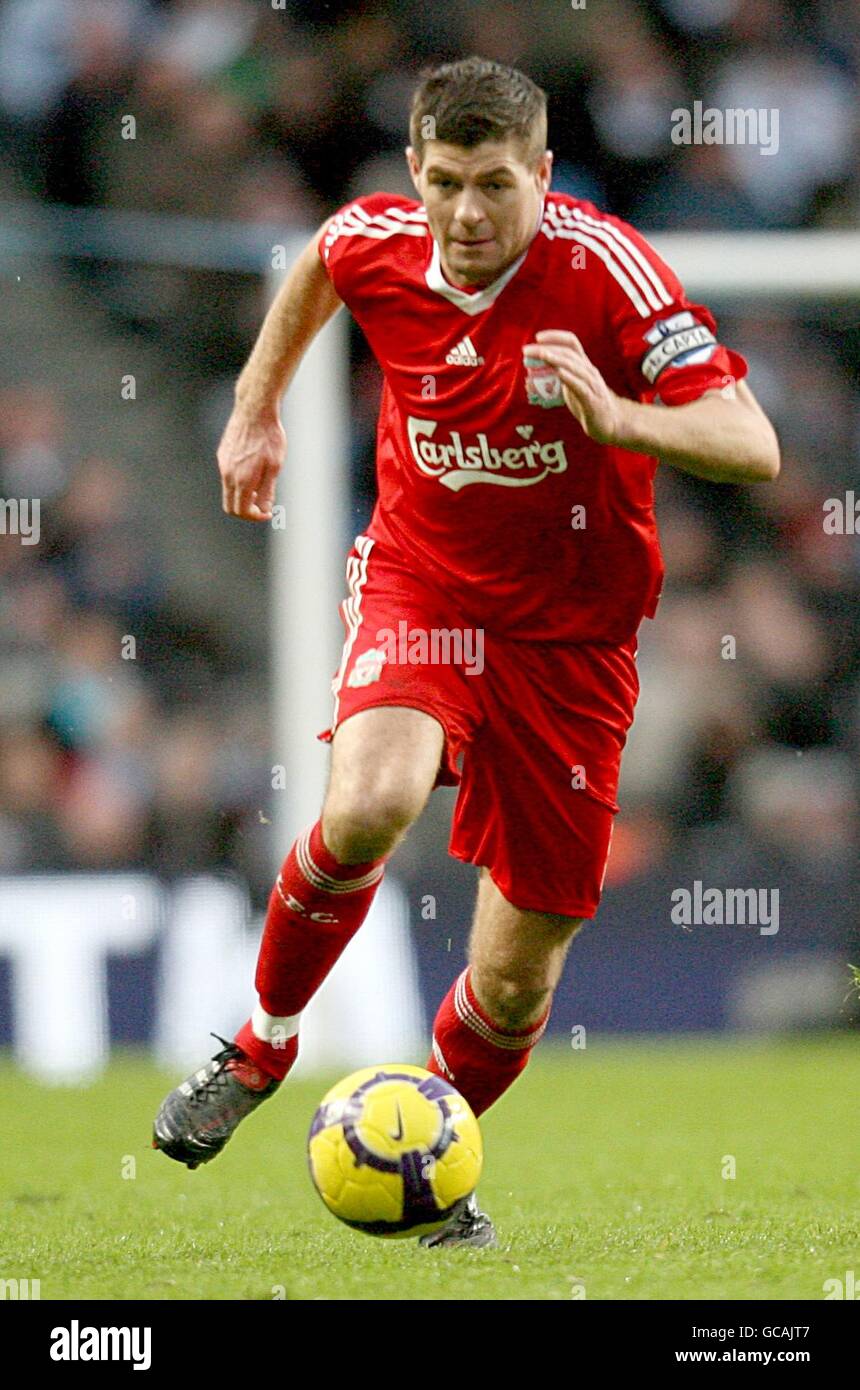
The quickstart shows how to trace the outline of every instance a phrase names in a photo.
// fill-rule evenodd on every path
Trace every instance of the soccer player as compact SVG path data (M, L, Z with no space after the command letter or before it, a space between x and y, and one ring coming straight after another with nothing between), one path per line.
M361 326L385 376L378 431L378 500L367 532L357 537L347 561L346 639L334 689L330 780L320 819L293 844L271 895L256 972L257 1005L233 1042L166 1098L156 1119L154 1145L192 1168L216 1156L241 1120L279 1087L297 1057L301 1013L367 915L390 856L438 784L459 786L449 852L481 867L467 963L438 1007L427 1068L452 1082L480 1116L521 1073L544 1030L571 939L598 908L615 813L620 757L637 699L636 636L642 617L655 614L663 569L652 510L656 460L715 482L746 483L775 479L780 461L775 433L745 382L746 361L718 342L711 312L688 301L676 277L635 229L584 201L551 192L545 94L521 72L472 56L425 73L413 97L407 158L418 199L380 193L359 197L331 217L297 260L270 309L238 387L218 454L225 512L250 521L269 521L286 444L278 412L281 397L314 335L344 302ZM492 1223L473 1197L427 1245L494 1244ZM460 636L460 661L439 645ZM390 634L407 634L410 658Z

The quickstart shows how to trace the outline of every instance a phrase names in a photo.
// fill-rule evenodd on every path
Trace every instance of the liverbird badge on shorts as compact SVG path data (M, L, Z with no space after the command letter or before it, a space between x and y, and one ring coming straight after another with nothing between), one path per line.
M385 650L377 648L371 648L359 655L347 680L347 687L352 688L360 688L368 685L378 680L382 673L383 667L388 658Z
M533 357L524 357L526 393L529 403L546 408L565 405L560 379L554 368L541 360Z

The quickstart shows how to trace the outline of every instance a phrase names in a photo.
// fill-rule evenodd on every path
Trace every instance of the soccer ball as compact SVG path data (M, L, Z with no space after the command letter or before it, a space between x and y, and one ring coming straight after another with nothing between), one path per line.
M325 1095L313 1118L308 1138L308 1158L312 1182L328 1209L348 1226L371 1235L397 1237L429 1233L444 1225L476 1187L482 1169L482 1142L478 1122L466 1101L448 1082L418 1066L395 1064L360 1069L342 1080Z

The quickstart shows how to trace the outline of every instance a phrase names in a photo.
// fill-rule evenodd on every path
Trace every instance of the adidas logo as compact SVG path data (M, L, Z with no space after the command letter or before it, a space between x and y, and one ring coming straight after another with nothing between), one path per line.
M476 367L484 364L484 358L478 354L470 338L466 335L445 358L446 364L463 366Z

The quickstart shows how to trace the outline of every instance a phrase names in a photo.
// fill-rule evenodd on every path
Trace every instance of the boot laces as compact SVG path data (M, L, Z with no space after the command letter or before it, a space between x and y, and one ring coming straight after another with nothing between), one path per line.
M192 1099L194 1103L201 1103L207 1099L214 1097L224 1085L224 1073L228 1062L234 1058L241 1055L241 1049L234 1043L229 1042L213 1032L211 1036L223 1044L222 1049L213 1056L211 1060L215 1067L210 1076L204 1081L194 1083Z

